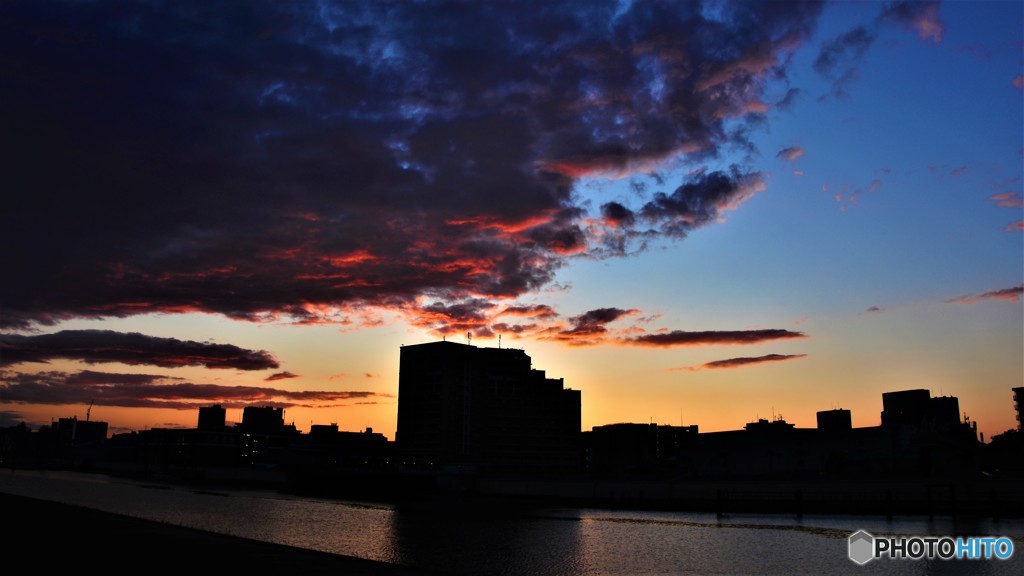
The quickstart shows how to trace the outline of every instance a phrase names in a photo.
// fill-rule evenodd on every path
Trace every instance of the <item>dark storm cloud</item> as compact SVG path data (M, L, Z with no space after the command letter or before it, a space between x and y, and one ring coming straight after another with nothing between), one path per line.
M687 370L694 371L708 369L725 369L738 368L750 365L773 362L783 361L807 357L805 354L787 355L773 354L754 357L742 357L719 360L706 363L700 366L685 368Z
M768 341L799 338L806 338L805 334L782 329L760 329L758 330L728 331L688 331L674 330L670 332L648 334L622 339L623 343L646 346L657 347L731 344L755 344Z
M400 2L152 2L148 3L18 2L0 4L0 106L5 112L4 208L0 213L1 266L0 325L20 329L77 317L120 317L143 313L213 312L245 320L346 321L371 306L409 311L425 299L451 305L471 298L504 299L536 291L550 283L565 257L590 250L583 209L569 191L581 175L647 173L662 159L682 154L710 157L742 138L725 123L764 114L767 82L784 76L788 53L811 35L821 2L714 2L708 11L700 3L589 1L576 3ZM641 198L645 216L656 219L672 237L715 216L707 202L677 194Z
M74 385L115 384L119 385L148 384L163 382L179 381L184 379L183 378L161 375L139 374L112 373L84 370L66 376L65 383Z
M170 368L188 366L202 366L209 368L248 370L258 370L278 368L278 363L269 352L250 350L227 344L219 344L157 337L136 333L125 333L107 330L66 330L55 333L34 335L0 334L0 367L23 362L47 362L53 359L69 359L91 363L118 362L131 365L149 365Z
M603 218L610 224L614 226L628 226L633 224L635 220L635 216L632 210L616 202L609 202L601 205L601 213Z
M6 371L0 373L0 402L20 404L45 404L60 405L93 403L108 406L190 409L213 402L221 403L227 407L238 407L254 403L284 407L378 397L392 397L387 394L364 391L292 391L254 386L231 386L182 382L177 378L169 378L151 375L133 375L93 372L87 374L52 371L31 374Z
M649 221L659 224L663 233L667 235L682 237L697 227L707 224L719 218L725 210L733 209L740 203L762 189L764 185L759 173L741 173L735 168L729 172L718 171L697 175L670 194L658 193L641 209L641 215Z
M439 335L443 335L472 332L485 328L492 316L493 304L485 299L473 298L464 301L451 304L436 302L414 308L408 311L407 315L411 324L430 330Z
M639 310L633 309L626 310L617 308L600 308L588 311L580 315L572 317L570 320L576 327L585 326L592 326L603 325L614 321L624 316L636 313Z
M623 309L610 307L594 309L573 317L569 319L571 326L557 331L553 330L551 334L542 337L546 339L551 339L579 346L596 344L602 341L609 331L606 325L627 316L636 314L640 311L636 309Z

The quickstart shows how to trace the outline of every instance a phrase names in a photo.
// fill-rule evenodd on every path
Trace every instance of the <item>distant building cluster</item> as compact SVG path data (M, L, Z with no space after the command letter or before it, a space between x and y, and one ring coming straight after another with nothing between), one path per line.
M842 408L817 412L817 428L800 429L782 419L769 420L763 419L748 424L741 430L697 434L696 426L682 427L628 424L595 427L587 436L590 470L599 474L669 474L678 478L711 479L790 478L848 478L869 476L916 475L954 475L978 469L980 455L975 423L961 421L957 397L931 397L929 391L921 389L884 393L880 427L853 428L851 412Z
M199 408L197 428L156 428L135 432L115 434L107 440L107 423L64 418L32 434L24 425L0 431L0 465L39 467L88 467L123 473L163 473L188 479L226 478L239 480L269 478L284 479L285 475L245 474L245 470L284 470L317 468L327 471L346 467L381 468L392 455L393 445L383 435L370 429L360 432L340 431L337 424L313 425L309 434L300 434L293 424L285 424L283 409L278 407L250 406L243 409L242 423L227 426L225 407L215 405Z
M98 421L80 420L76 417L62 418L32 433L24 423L5 429L0 429L0 466L34 465L40 462L55 462L67 466L78 467L104 458L106 454L108 423Z
M976 425L961 415L957 397L933 396L925 389L884 392L879 426L854 428L850 410L835 409L818 412L816 428L798 428L780 418L750 422L742 430L701 433L698 427L631 423L609 424L581 433L581 393L532 366L531 358L521 349L485 348L443 341L400 348L399 403L395 443L370 429L360 432L342 432L336 424L314 424L306 435L285 421L282 407L245 406L241 423L229 427L224 406L201 406L195 429L157 428L107 437L107 423L65 417L33 433L24 425L0 430L0 466L97 466L112 471L158 473L200 478L219 474L241 478L253 470L274 470L295 477L334 481L355 473L409 474L534 475L610 478L662 478L706 480L792 478L924 477L1024 471L1024 435L1020 430L1023 388L1012 389L1019 428L997 436L987 445L979 441Z

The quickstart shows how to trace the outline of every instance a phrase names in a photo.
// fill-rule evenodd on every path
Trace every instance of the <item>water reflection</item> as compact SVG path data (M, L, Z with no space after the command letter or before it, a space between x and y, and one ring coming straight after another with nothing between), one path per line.
M802 520L772 515L731 515L718 519L712 514L624 511L526 506L504 501L460 499L393 505L301 498L260 491L205 491L152 483L136 483L86 475L0 471L0 491L69 503L222 533L457 574L531 575L720 574L886 574L890 575L957 574L999 575L1024 573L1024 523L1018 519L999 522L988 520L905 518L890 521L877 517L806 517ZM940 561L877 560L863 568L847 559L847 536L858 528L876 535L1008 535L1015 541L1015 555L1008 561Z
M580 522L574 519L549 516L540 508L470 500L440 500L434 502L402 505L391 518L390 561L413 566L429 567L459 574L521 575L526 574L558 574L571 575L587 573Z

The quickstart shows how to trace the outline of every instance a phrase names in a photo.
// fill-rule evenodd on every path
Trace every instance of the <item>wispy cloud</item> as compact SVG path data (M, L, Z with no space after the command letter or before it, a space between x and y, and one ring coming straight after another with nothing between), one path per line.
M960 53L966 54L972 57L985 62L991 62L993 58L993 53L992 49L984 44L978 43L972 43L974 44L961 45L956 47L956 51Z
M805 152L803 148L794 146L781 149L776 155L777 157L789 162L793 162L804 156Z
M867 187L843 183L833 194L835 201L840 204L840 211L845 212L848 206L858 206L862 195L875 193L884 186L884 182L879 179L873 179ZM826 191L831 190L831 186L826 184L821 188Z
M1013 302L1020 301L1022 293L1024 293L1024 285L1019 285L1014 287L994 290L976 294L969 294L957 296L945 301L947 303L972 304L988 300L1001 300Z
M89 364L115 362L131 365L149 365L168 368L199 366L214 369L258 370L278 368L278 362L269 352L244 349L234 345L192 341L105 330L65 330L54 333L33 335L0 334L0 367L23 362L44 363L54 359L78 360Z
M858 79L861 62L868 49L873 45L878 36L880 26L889 22L899 24L916 32L920 39L938 44L942 41L945 31L945 27L939 14L939 1L925 2L916 0L889 2L883 5L881 11L875 21L869 25L859 25L823 43L813 64L813 68L824 77L833 82L829 93L820 97L818 101L825 101L829 96L845 100L850 97L849 89Z
M623 339L622 343L644 346L661 347L708 345L738 345L755 344L769 341L802 338L808 337L803 333L781 329L760 329L758 330L726 331L689 331L675 330L668 332L647 334Z
M842 99L849 99L849 88L856 80L858 76L858 68L863 57L876 38L876 33L863 26L858 26L826 42L821 46L818 56L813 64L814 69L824 77L832 81L832 85L829 95Z
M30 373L0 371L0 402L19 404L49 404L54 405L87 404L94 401L96 405L130 407L161 408L188 410L214 402L233 408L259 403L283 407L294 406L316 406L336 401L380 397L391 398L391 395L366 391L294 391L258 386L232 386L184 382L180 379L157 375L108 373L87 371L72 373L57 371Z
M806 354L787 355L775 354L763 355L765 356L731 358L709 362L699 366L678 368L672 370L678 370L697 371L711 369L733 369L757 364L777 362L807 357Z
M887 3L884 7L880 19L884 21L892 21L908 27L917 32L919 38L938 44L942 42L945 32L945 26L939 14L940 1L905 0L896 2Z
M271 375L264 379L264 381L275 381L288 379L299 378L300 375L292 373L288 371L283 371Z
M996 203L996 205L1000 207L1019 208L1024 208L1024 198L1019 193L1013 192L1004 192L998 194L990 195L987 199Z

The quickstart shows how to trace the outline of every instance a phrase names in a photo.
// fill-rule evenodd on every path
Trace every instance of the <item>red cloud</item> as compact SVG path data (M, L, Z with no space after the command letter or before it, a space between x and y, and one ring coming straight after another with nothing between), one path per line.
M987 199L996 203L997 206L1013 208L1024 208L1024 198L1019 193L1013 192L1005 192L1003 193L995 194L988 197Z
M509 315L527 317L538 317L542 318L549 317L557 317L558 315L550 306L541 304L541 305L508 306L495 316Z
M1019 301L1024 290L1024 285L1019 285L1014 287L990 291L978 294L970 294L957 296L944 302L948 303L972 304L988 300L1003 300L1013 302Z
M700 366L680 368L674 370L682 370L695 371L707 369L728 369L737 368L750 365L763 363L784 361L794 359L805 358L806 354L787 355L772 354L756 357L742 357L719 360L706 363Z

